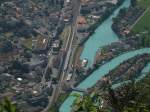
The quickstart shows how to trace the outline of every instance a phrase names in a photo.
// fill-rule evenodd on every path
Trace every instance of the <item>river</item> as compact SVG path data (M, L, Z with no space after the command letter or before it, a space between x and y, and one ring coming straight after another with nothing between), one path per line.
M89 63L88 62L88 67L92 66L96 52L97 50L103 46L107 45L113 42L118 41L118 39L117 35L113 32L111 28L112 22L112 18L116 16L121 8L125 7L129 7L130 3L130 0L125 0L125 2L106 20L96 29L94 34L88 39L84 46L84 47L83 51L81 55L81 59L86 58L88 59ZM106 74L111 70L118 66L121 63L126 60L135 56L139 54L148 53L150 53L150 48L143 48L145 49L134 50L136 51L131 51L127 53L125 53L113 59L107 63L100 67L99 68L98 70L94 71L91 75L78 85L78 88L86 89L91 87L95 85L98 80L99 80ZM74 99L75 101L75 97L71 96L69 96L61 106L59 109L59 112L70 112L71 110L71 104L72 106Z
M144 49L134 50L136 51L131 51L127 53L125 53L113 59L107 63L103 65L100 67L98 67L100 68L91 74L91 75L78 85L78 88L86 89L91 87L95 85L97 81L103 77L104 75L109 73L109 71L110 71L116 67L121 63L126 60L131 58L137 55L145 53L150 53L150 48L142 48ZM69 96L61 106L60 108L60 112L70 112L71 108L71 106L73 102L75 99L75 97L71 96Z
M129 7L130 5L130 0L125 0L125 2L116 10L115 11L110 17L106 20L96 29L94 34L88 39L84 45L84 48L80 58L82 59L87 58L88 60L88 67L92 66L92 65L94 61L95 55L98 49L99 49L104 46L116 41L118 41L118 37L113 31L111 27L113 23L112 18L116 17L116 16L121 8L125 7Z

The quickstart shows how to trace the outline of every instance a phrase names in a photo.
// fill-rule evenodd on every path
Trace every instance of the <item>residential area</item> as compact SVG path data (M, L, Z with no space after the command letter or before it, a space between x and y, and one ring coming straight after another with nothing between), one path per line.
M56 84L58 83L59 77L59 70L61 57L64 53L62 49L62 41L59 37L62 31L66 24L71 24L72 16L70 17L72 13L71 5L70 1L58 0L48 0L44 1L38 0L15 0L11 1L7 0L7 1L1 3L0 6L0 67L0 98L9 97L13 101L18 103L18 106L22 112L38 112L46 108L49 102L49 98L52 94Z

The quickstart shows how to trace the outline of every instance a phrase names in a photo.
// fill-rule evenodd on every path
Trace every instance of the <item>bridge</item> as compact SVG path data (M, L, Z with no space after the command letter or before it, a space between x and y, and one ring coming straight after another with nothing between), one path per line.
M88 92L87 89L84 89L75 87L71 87L71 88L73 91L82 92Z

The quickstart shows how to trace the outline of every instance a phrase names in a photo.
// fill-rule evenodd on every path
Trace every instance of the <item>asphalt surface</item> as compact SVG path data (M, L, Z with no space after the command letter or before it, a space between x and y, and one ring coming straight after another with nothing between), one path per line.
M71 62L70 63L70 59L73 53L72 54L72 49L73 41L75 37L77 29L77 18L79 14L80 6L80 1L78 0L72 0L73 10L72 9L73 13L73 17L71 26L71 30L66 44L64 48L64 50L66 53L66 55L63 60L64 60L63 64L61 65L63 65L60 69L60 78L58 83L54 89L54 91L52 95L49 99L50 99L47 108L46 108L41 112L47 112L48 108L54 104L57 100L62 90L62 86L61 88L63 82L65 79L65 77L70 68L68 70L68 66L70 66Z
M55 93L51 101L51 103L56 102L58 97L59 97L59 95L61 92L61 86L64 80L65 80L65 76L66 76L68 69L67 71L69 63L72 52L72 50L73 40L74 40L77 28L77 18L79 14L80 4L79 0L72 0L73 8L73 18L71 30L71 34L69 38L67 43L68 43L70 44L66 45L65 49L66 53L66 57L64 59L64 63L63 68L61 72L59 82L55 90Z

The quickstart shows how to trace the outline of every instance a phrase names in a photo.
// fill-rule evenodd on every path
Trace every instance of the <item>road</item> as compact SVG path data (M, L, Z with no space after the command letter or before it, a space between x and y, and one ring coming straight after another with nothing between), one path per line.
M62 83L65 79L65 75L66 75L69 63L71 54L72 54L72 47L74 38L76 33L77 27L77 18L79 14L80 4L79 0L72 0L72 3L74 7L73 8L73 20L71 25L71 29L69 33L69 35L67 41L65 46L64 44L64 49L62 49L66 52L66 56L61 60L64 60L62 64L64 65L60 68L60 78L57 85L54 89L54 91L49 101L49 103L47 107L47 108L46 108L41 112L47 112L48 108L57 101L57 99L59 96L59 95L61 92L62 86L61 88L62 84ZM63 18L59 19L61 20ZM63 15L63 10L62 13ZM48 65L49 67L49 62ZM59 23L60 24L60 20ZM58 28L57 26L56 28ZM43 78L44 80L44 77Z
M50 67L52 60L52 56L53 58L52 53L50 48L48 52L48 56L49 60L48 58L48 63L43 74L41 82L42 86L41 84L41 88L44 86L46 86L46 81L45 76L49 67ZM58 28L61 26L61 23L63 19L64 11L62 8L60 17L57 27L56 25L56 29L53 35L54 39L56 37ZM53 99L54 94L56 93L54 92L53 91L52 98L50 96L49 98L49 102L48 106L41 112L47 112L49 108L50 107L51 107ZM51 87L52 81L52 77L48 83L47 81L47 86L50 87ZM54 87L54 91L56 91L57 87L58 86Z
M68 37L68 41L65 47L66 55L65 59L64 57L64 61L63 70L61 72L60 78L57 86L55 90L54 95L51 102L56 102L58 97L59 97L59 95L61 91L62 87L61 88L62 83L65 79L65 75L66 75L69 63L71 54L72 52L72 48L73 40L74 40L77 28L77 18L79 14L80 4L81 3L77 0L72 0L72 3L74 7L73 8L73 21L71 27L72 25L71 30L71 34L69 38Z

